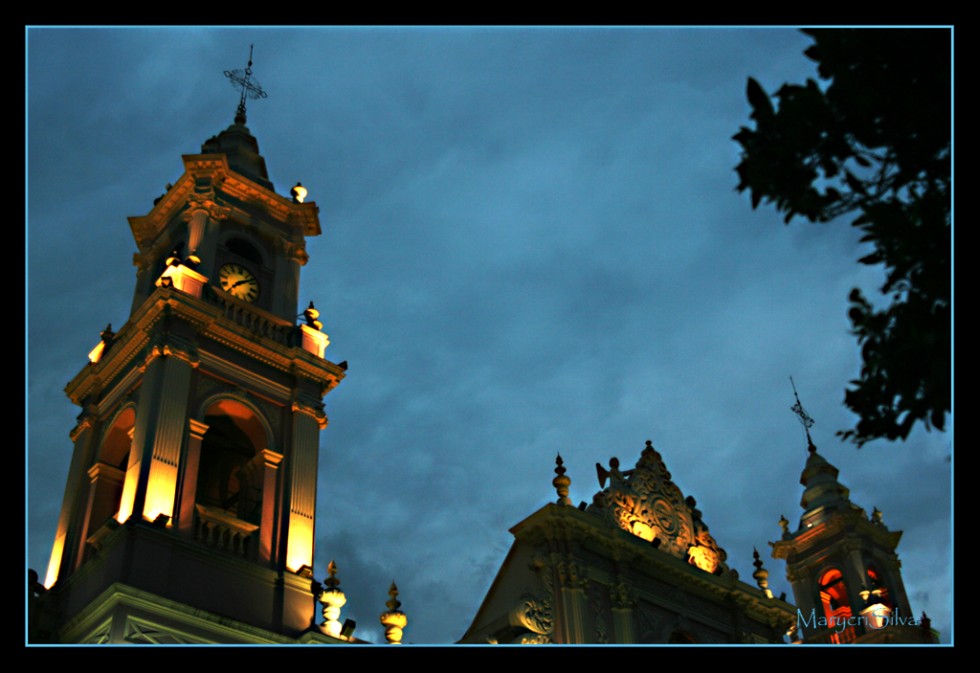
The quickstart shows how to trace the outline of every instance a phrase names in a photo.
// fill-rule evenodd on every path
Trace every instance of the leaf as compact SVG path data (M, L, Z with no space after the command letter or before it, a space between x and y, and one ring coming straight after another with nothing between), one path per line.
M754 111L753 117L760 121L771 119L774 115L774 110L770 98L755 79L750 77L747 83L747 98Z

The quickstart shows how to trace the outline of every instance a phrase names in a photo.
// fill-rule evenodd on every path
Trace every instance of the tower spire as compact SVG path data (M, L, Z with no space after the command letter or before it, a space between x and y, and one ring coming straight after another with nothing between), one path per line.
M246 98L256 99L265 98L269 95L263 90L258 80L252 78L252 57L254 45L250 45L250 53L247 66L244 71L238 69L224 71L224 75L230 80L233 87L241 89L241 96L234 120L236 124L244 125L246 121Z
M812 441L809 431L809 428L816 422L807 413L803 407L797 393L792 376L789 376L793 390L796 403L790 408L798 417L804 429L807 442L807 448L810 453L814 453L816 448Z

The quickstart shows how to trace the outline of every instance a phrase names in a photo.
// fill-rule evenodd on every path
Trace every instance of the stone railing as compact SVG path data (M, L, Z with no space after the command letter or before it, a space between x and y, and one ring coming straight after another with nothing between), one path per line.
M219 307L225 317L259 335L273 340L285 346L292 346L296 344L297 330L295 325L250 306L240 301L233 299L206 287L202 297L207 303Z
M855 626L847 626L841 629L835 627L809 636L804 640L808 644L845 644L854 641L859 634Z
M223 511L196 504L196 513L194 531L195 539L213 547L234 555L248 558L250 553L250 543L259 526L251 524L231 516Z

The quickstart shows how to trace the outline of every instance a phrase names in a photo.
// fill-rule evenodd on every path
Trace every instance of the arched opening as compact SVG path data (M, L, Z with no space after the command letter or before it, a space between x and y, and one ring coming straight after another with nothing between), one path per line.
M874 565L869 565L867 569L867 588L870 593L869 598L869 602L876 603L880 603L891 609L893 605L888 589L881 574Z
M93 492L89 531L94 532L103 525L108 518L120 515L122 493L132 444L132 434L135 423L135 411L133 407L126 407L116 417L103 436L99 451L97 464L90 470Z
M110 428L105 434L99 457L100 461L120 469L126 469L128 462L129 453L131 446L131 433L135 423L135 412L132 407L128 407L119 414Z
M252 411L240 403L228 399L214 404L205 417L205 422L209 427L202 440L196 497L197 502L215 510L220 510L229 516L258 526L261 519L262 486L259 451L265 447L264 430Z
M843 577L839 569L833 568L824 572L819 581L820 597L828 627L835 631L831 638L832 642L843 642L853 638L853 628L842 626L846 625L853 614Z
M204 422L208 428L201 439L195 496L195 538L237 555L254 558L256 554L265 559L269 551L267 541L261 542L261 551L257 547L263 522L271 523L269 507L272 501L266 502L266 496L273 496L274 473L269 472L266 453L268 439L264 425L255 411L238 400L224 399L211 404L204 413Z

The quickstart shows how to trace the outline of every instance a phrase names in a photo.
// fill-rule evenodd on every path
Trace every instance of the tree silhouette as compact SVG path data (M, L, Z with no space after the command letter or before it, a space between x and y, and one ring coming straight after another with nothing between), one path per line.
M742 128L733 138L742 145L738 191L750 191L752 207L771 202L788 222L798 216L813 222L826 222L849 213L874 251L857 261L870 265L883 264L887 278L880 289L888 306L878 309L857 289L851 290L849 315L863 358L860 374L845 391L844 404L860 417L854 428L837 433L860 446L874 438L904 439L917 421L943 431L950 406L951 235L950 218L951 118L951 31L946 29L826 29L802 31L815 41L804 53L816 63L821 85L809 78L804 85L784 84L771 98L753 78L748 79L747 95L756 129Z

